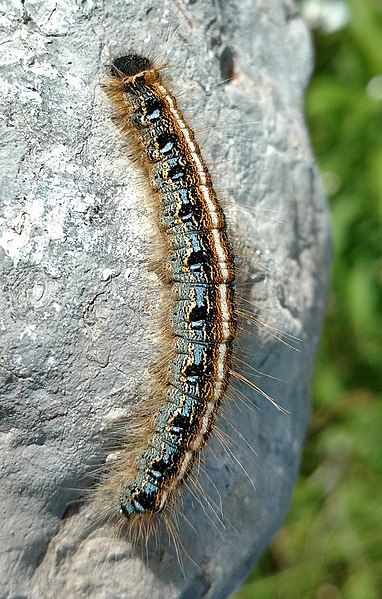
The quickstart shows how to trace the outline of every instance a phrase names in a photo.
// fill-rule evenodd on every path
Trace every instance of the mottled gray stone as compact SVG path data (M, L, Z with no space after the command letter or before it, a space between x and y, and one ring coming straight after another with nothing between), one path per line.
M62 0L4 0L0 23L2 117L0 122L1 210L0 252L1 268L1 354L0 499L2 518L0 548L1 598L82 597L102 598L225 597L244 578L284 519L297 472L309 411L309 383L323 309L329 260L327 213L303 119L303 96L312 62L308 32L289 0L172 0ZM211 161L221 194L253 209L235 214L231 228L252 268L241 273L241 288L253 300L258 318L281 330L280 334L251 325L251 335L242 339L240 351L250 366L277 378L251 375L252 380L289 412L281 413L250 387L244 390L252 409L240 401L228 402L227 418L218 424L230 440L228 452L213 438L205 453L208 476L200 475L207 495L222 505L224 525L187 490L179 518L180 536L185 549L182 574L175 551L164 538L158 550L150 546L148 560L115 535L113 526L98 522L92 509L76 501L91 484L95 467L104 462L114 428L133 402L144 398L148 379L148 366L157 349L153 338L162 284L148 266L151 251L147 209L136 166L128 161L126 147L110 118L110 107L101 86L111 56L131 50L168 60L167 79L176 93L183 91L180 104L199 133L202 148ZM237 78L219 86L233 71ZM298 346L297 352L275 337Z

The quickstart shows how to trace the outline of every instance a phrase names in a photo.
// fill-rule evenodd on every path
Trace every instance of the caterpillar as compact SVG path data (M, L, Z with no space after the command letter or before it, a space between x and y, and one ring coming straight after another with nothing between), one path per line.
M174 97L163 82L159 70L146 58L136 55L128 55L114 59L106 90L115 110L116 120L122 132L134 144L141 165L146 173L157 204L158 224L168 251L168 261L164 274L170 297L170 317L165 328L170 350L163 358L162 368L166 373L154 399L140 405L131 416L136 437L125 447L117 469L109 475L106 484L116 495L113 501L119 513L127 519L129 527L141 529L151 525L154 514L171 508L182 484L189 475L209 436L221 401L227 389L237 320L235 304L235 264L227 233L225 216L213 187L210 175L192 130L186 122Z

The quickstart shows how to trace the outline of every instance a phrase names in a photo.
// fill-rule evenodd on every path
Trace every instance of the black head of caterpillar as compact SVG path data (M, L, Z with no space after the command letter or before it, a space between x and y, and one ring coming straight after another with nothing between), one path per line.
M120 77L123 76L132 77L140 73L151 69L153 64L146 58L138 55L132 54L130 55L122 56L115 59L112 64L111 71L112 76Z

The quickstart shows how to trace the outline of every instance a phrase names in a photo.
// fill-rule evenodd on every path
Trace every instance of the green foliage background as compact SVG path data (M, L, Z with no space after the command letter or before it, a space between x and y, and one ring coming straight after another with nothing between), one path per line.
M313 387L313 413L299 480L287 522L247 582L235 595L235 599L302 598L327 598L374 599L382 596L382 258L382 0L348 0L352 17L345 28L329 34L319 29L313 32L316 55L316 68L307 94L306 113L314 149L326 184L332 220L334 259L330 299L316 366Z

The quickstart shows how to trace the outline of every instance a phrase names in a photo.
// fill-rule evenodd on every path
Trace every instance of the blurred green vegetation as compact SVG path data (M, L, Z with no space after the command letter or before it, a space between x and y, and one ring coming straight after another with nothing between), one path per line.
M307 96L306 112L313 145L322 173L331 211L334 248L334 261L330 298L313 383L313 413L299 480L286 524L247 582L235 595L236 599L305 598L333 599L338 598L369 599L382 598L382 284L382 0L347 0L352 14L345 27L330 34L319 28L313 31L316 54L316 67Z

